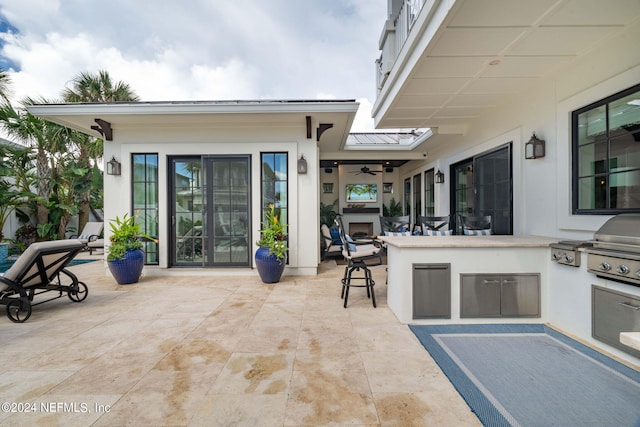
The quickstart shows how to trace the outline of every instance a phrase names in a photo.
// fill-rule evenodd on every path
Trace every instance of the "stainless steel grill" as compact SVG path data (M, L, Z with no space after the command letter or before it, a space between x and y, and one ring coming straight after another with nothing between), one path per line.
M633 285L640 286L640 214L620 214L610 219L594 234L593 247L587 250L588 257L587 266L588 271L602 277Z
M579 267L581 264L581 255L580 248L593 246L591 241L584 241L566 240L548 245L551 249L551 260L559 264L575 267Z

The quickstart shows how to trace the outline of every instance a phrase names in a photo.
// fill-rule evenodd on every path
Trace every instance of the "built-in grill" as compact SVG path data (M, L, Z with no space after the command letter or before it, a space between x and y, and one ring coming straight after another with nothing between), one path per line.
M610 219L594 234L593 247L586 249L588 255L587 266L588 271L600 277L638 286L640 286L640 214L620 214Z
M590 241L563 240L549 245L551 249L551 260L559 264L575 267L579 267L581 264L581 255L580 248L590 247L594 244Z

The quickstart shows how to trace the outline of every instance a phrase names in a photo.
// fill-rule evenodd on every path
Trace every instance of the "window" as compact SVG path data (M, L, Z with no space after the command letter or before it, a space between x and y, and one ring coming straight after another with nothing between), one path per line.
M578 110L572 112L573 182L573 213L578 214L604 214L608 215L625 212L640 212L640 84Z
M137 222L140 224L142 232L157 239L158 235L158 154L132 154L132 183L133 215L137 217ZM145 260L145 264L152 265L156 265L159 263L158 254L158 243L151 241L144 242Z
M434 177L434 169L429 169L431 170L426 171L424 177L425 206L424 215L427 216L434 216L435 214Z
M281 223L288 224L288 154L285 152L263 152L261 155L262 170L261 175L262 186L261 199L262 217L261 221L265 221L265 216L270 204L274 205L278 219Z

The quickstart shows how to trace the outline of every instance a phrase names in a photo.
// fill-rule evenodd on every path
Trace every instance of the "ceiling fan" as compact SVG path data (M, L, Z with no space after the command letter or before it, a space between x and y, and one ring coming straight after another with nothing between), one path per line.
M358 171L354 171L351 173L360 174L365 174L376 175L376 173L381 173L382 171L383 170L377 171L375 171L370 169L365 165Z

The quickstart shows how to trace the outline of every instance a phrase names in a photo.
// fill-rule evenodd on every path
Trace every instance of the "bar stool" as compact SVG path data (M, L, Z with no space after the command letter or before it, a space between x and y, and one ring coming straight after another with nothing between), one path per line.
M348 263L345 268L344 275L341 281L342 285L341 297L344 301L344 308L347 307L348 296L350 287L365 287L367 291L367 297L372 299L373 307L376 307L374 288L375 282L369 267L382 264L382 246L371 241L361 242L355 241L351 239L345 234L341 216L337 214L335 222L338 227L341 240L343 244L342 254ZM364 276L353 277L353 272L362 270ZM364 284L355 284L351 281L363 280ZM373 262L366 261L377 260Z

